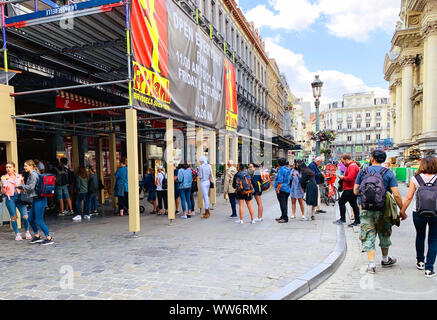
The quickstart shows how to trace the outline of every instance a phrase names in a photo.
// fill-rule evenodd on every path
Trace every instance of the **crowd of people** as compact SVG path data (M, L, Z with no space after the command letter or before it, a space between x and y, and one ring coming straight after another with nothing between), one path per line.
M340 218L332 223L341 225L346 223L346 204L350 203L353 213L351 227L359 226L363 252L367 252L368 260L367 272L376 273L375 253L376 239L378 235L382 256L381 267L390 267L398 261L389 255L390 239L393 225L400 226L400 221L408 218L406 212L415 195L417 200L413 216L416 233L417 270L425 270L425 277L435 277L434 267L437 250L437 158L433 156L424 157L416 174L411 180L406 198L402 199L394 173L384 165L388 155L382 150L373 150L369 166L362 168L347 154L342 156L338 167L341 195L338 201ZM73 215L72 221L90 220L92 214L98 214L98 194L104 187L94 168L81 166L75 175L70 169L66 158L62 158L57 165L46 166L38 159L25 161L23 174L18 173L15 163L7 162L2 169L0 201L5 204L11 218L11 225L17 241L24 240L18 229L17 209L20 214L25 232L25 239L45 245L55 243L44 220L47 202L53 199L41 195L40 187L44 172L55 176L56 186L53 192L60 208L59 216ZM321 208L321 198L325 177L321 168L323 157L317 157L308 166L302 160L290 165L285 158L278 159L278 166L269 170L259 163L244 164L240 163L236 166L232 160L228 161L223 181L224 197L229 200L232 212L229 218L236 218L235 223L243 224L245 207L249 210L251 224L262 222L264 209L262 195L273 186L279 204L281 216L275 219L279 223L289 223L288 201L291 197L292 219L296 219L297 204L299 204L302 221L314 221L318 213L326 213ZM191 218L195 213L194 193L201 189L204 210L203 219L210 218L210 189L215 187L214 175L206 157L202 155L199 168L182 163L174 171L175 193L174 197L176 212L183 219ZM153 168L148 168L146 177L140 182L140 192L145 191L148 195L147 200L153 207L151 214L168 214L168 176L163 167L159 165L156 176ZM118 215L129 215L127 159L123 157L114 175L115 179L114 196L118 197ZM428 237L428 248L425 259L425 241ZM256 213L253 203L254 198L257 208ZM41 237L40 231L44 234L45 240ZM272 173L275 177L272 183Z

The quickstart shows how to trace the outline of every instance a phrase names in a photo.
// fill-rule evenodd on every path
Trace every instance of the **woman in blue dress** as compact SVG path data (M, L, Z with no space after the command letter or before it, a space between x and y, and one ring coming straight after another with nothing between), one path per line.
M304 199L303 201L304 196L304 192L301 186L300 181L301 175L299 171L298 172L298 167L299 163L297 162L296 161L294 166L291 170L291 182L290 195L292 206L292 219L296 219L296 203L298 200L301 211L302 217L303 220L305 218Z

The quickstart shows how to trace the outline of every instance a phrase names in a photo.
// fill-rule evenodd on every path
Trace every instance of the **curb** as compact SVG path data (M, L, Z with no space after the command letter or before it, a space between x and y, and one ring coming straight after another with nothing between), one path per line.
M266 300L297 300L315 289L332 275L338 268L343 261L346 253L347 246L345 234L345 230L343 225L337 225L337 242L334 250L324 261L314 268L290 283L288 285L267 297ZM336 205L336 209L338 209L338 205Z

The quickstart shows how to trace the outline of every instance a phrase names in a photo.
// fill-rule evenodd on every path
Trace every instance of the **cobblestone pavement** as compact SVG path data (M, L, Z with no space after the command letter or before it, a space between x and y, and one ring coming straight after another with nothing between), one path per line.
M68 217L49 219L48 224L56 243L50 246L31 245L25 241L16 242L8 226L0 227L0 299L263 299L313 268L325 259L336 246L336 226L331 223L335 215L333 210L316 216L316 221L308 222L292 220L287 224L278 224L273 219L279 217L279 206L273 190L263 196L265 211L263 222L251 226L246 208L245 224L239 225L229 218L230 207L220 198L210 219L202 220L198 214L191 219L183 220L179 218L170 226L166 216L141 215L141 231L138 238L130 238L128 231L128 217L93 217L91 221L75 223Z
M303 300L312 300L349 299L360 300L373 299L377 300L430 299L437 299L437 278L428 279L424 277L424 271L420 271L415 268L416 259L415 244L415 230L412 218L412 210L415 206L414 201L407 212L409 218L402 222L400 228L394 226L392 238L393 245L390 250L389 255L398 259L398 263L391 268L382 269L377 261L377 274L371 275L366 273L367 259L366 253L362 253L359 238L359 228L350 229L346 225L347 251L345 259L337 271L325 283L300 299ZM407 193L407 188L404 184L399 187L404 198ZM378 246L376 260L381 261L381 252Z

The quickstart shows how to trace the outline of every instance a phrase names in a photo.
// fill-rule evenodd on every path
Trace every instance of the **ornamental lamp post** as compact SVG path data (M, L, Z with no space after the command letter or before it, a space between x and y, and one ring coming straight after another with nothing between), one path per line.
M311 83L314 99L315 97L316 117L316 132L318 133L320 130L320 120L319 113L320 99L322 91L323 83L319 78L319 74L315 76L316 79ZM320 141L316 140L316 156L320 156Z

